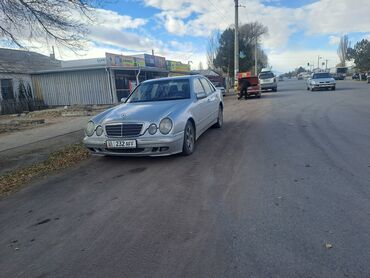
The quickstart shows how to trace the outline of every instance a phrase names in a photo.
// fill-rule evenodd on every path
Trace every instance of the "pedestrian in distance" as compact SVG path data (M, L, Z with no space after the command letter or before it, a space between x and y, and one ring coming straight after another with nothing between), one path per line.
M239 100L244 96L245 99L249 98L248 97L248 89L251 85L249 81L245 79L243 80L242 80L239 94L238 99Z

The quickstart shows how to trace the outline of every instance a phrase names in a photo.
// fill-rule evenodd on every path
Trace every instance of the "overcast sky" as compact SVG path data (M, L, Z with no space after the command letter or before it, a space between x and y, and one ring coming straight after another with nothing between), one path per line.
M193 67L197 68L200 61L206 66L206 59L205 55L208 36L215 30L223 30L234 23L234 0L118 0L104 6L97 11L97 19L94 24L90 24L90 34L91 44L88 52L81 58L102 57L105 51L126 54L149 52L153 49L159 55L163 55L170 59L193 62ZM299 66L305 66L309 62L317 64L317 56L320 55L324 60L328 59L329 67L335 66L338 62L336 51L339 37L344 34L348 34L350 39L353 43L363 38L370 38L370 6L368 0L319 0L240 0L240 4L244 6L240 8L240 23L258 21L267 26L270 33L260 41L268 56L269 62L275 71L282 72L293 69ZM57 57L65 59L71 59L76 58L75 54L57 48Z

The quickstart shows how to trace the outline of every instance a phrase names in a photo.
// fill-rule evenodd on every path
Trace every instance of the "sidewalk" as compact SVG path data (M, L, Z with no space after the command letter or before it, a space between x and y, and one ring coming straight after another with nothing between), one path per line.
M8 135L4 135L0 136L0 153L8 150L20 147L41 141L51 139L60 136L78 131L83 129L91 117L92 116L85 116L87 117L66 118L66 120L62 122L53 124L49 126L39 127L33 129L15 132Z
M10 171L27 167L45 160L49 157L51 153L58 151L68 145L74 144L82 141L84 134L83 129L91 117L91 116L67 118L61 122L58 122L50 125L16 132L0 136L0 176L5 174Z

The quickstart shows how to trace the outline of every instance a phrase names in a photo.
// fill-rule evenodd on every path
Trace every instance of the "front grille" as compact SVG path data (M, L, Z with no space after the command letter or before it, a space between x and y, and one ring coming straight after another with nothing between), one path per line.
M125 137L136 136L140 135L142 128L143 124L116 124L112 125L109 125L105 126L106 133L108 137Z

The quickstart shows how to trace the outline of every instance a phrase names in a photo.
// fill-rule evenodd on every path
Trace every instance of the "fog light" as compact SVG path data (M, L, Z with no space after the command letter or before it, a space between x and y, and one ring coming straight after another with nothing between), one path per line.
M103 134L103 130L102 126L99 125L96 129L96 134L97 136L101 136Z
M151 124L148 129L148 131L150 135L154 135L157 131L157 126L155 124Z

